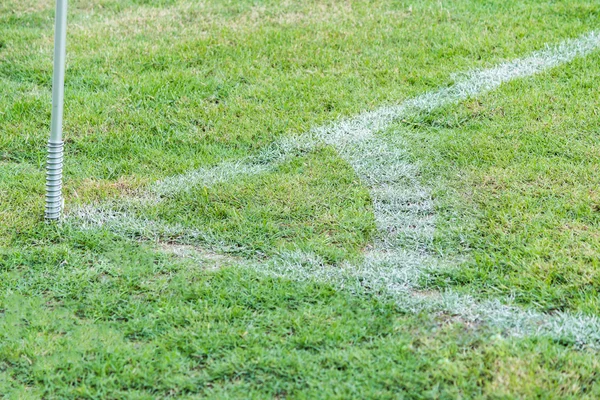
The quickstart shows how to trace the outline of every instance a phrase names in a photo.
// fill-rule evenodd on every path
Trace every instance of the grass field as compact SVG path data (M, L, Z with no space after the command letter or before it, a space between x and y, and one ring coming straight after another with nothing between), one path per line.
M600 40L589 33L600 28L600 5L595 1L425 1L74 0L70 3L65 118L67 162L65 169L66 218L58 225L43 222L45 145L49 132L54 2L7 0L0 6L0 396L7 398L416 398L599 398L600 291L600 92ZM461 83L486 79L505 65L511 78L461 95ZM596 47L551 65L549 57L583 37ZM534 72L518 73L517 69L530 57L538 57ZM404 113L394 105L419 105Z

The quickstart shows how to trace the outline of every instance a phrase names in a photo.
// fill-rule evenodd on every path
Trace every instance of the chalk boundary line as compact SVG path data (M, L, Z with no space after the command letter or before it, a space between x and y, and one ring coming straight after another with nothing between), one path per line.
M371 194L378 232L372 249L366 252L362 264L344 263L341 268L332 268L316 255L299 252L282 252L265 262L245 261L237 265L271 276L302 281L325 282L357 294L368 294L394 301L400 309L412 312L449 313L467 322L484 324L512 336L547 336L572 343L580 347L600 347L600 319L596 316L563 312L550 315L502 303L498 300L478 301L467 295L462 295L450 290L426 295L418 291L418 281L428 271L453 261L439 259L430 250L435 224L435 213L429 189L418 180L418 166L410 163L401 134L380 134L401 118L417 113L428 113L438 108L488 92L511 80L531 76L589 54L600 47L600 33L590 32L579 37L532 53L527 57L506 62L489 69L470 72L453 85L423 94L394 106L387 106L314 129L299 137L281 139L255 156L235 162L226 162L211 168L201 168L154 183L140 197L80 207L67 215L67 222L81 229L108 229L123 236L156 241L165 240L179 244L204 245L223 250L224 244L210 232L165 224L131 215L131 211L167 200L173 195L199 185L210 186L240 177L268 172L292 158L312 151L319 146L328 145L335 147L342 158L351 165ZM410 248L404 246L408 237L411 244Z

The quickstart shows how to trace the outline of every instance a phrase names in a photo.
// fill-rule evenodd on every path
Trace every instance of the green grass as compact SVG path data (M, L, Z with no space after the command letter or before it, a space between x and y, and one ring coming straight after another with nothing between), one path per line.
M426 167L427 175L440 181L438 192L440 208L448 213L447 222L461 215L472 223L459 226L449 224L438 233L440 247L466 248L472 259L461 267L439 275L437 284L450 285L487 296L511 295L519 302L547 311L574 310L596 315L600 312L600 263L600 201L599 148L600 131L598 97L594 82L600 78L599 58L596 54L540 76L512 83L484 97L407 121L414 147L413 151Z
M300 250L320 255L331 263L360 257L360 251L368 244L375 227L372 216L370 197L350 167L340 163L337 155L332 149L323 149L308 156L295 159L279 168L275 172L233 181L210 190L200 186L173 196L158 206L137 210L141 216L187 227L203 227L209 234L232 245L228 251L248 255L272 255L275 250Z
M239 260L207 254L201 261L172 256L150 243L139 243L102 231L82 231L43 223L44 163L50 113L53 1L7 1L0 4L0 395L9 398L551 398L598 398L597 351L583 351L543 338L502 338L493 327L469 324L454 315L402 314L390 303L333 289L330 285L270 278L237 266ZM298 135L317 125L388 103L394 103L453 81L452 73L493 65L598 27L600 8L594 1L360 1L148 1L80 0L71 3L65 132L67 145L66 190L67 207L126 196L156 180L194 168L247 157L280 137ZM508 84L484 97L406 120L395 128L407 135L416 161L423 165L423 179L434 184L440 224L435 243L442 254L467 255L467 261L448 271L437 271L430 284L483 297L513 296L523 305L548 311L569 310L598 315L598 114L598 54L536 77ZM374 222L369 196L352 171L330 148L320 148L271 172L181 194L143 212L158 220L207 230L234 254L259 257L294 248L318 253L333 265L358 258L373 240Z
M233 267L210 273L211 263L188 263L134 244L124 244L107 236L71 234L72 242L49 250L13 251L2 256L2 303L5 310L0 324L2 369L0 383L7 397L82 398L224 397L259 398L274 396L345 398L351 397L394 398L399 392L413 398L504 397L555 394L596 397L600 390L596 384L597 358L590 354L577 352L545 340L506 341L488 333L484 327L469 326L448 318L398 314L393 306L335 291L326 286L265 278Z
M457 2L444 6L435 1L416 4L384 1L367 3L305 2L301 4L273 2L182 2L82 1L73 4L69 37L69 73L65 120L69 156L67 193L71 202L87 179L112 182L120 178L129 181L151 180L252 153L282 135L297 135L318 124L391 101L395 102L449 82L452 73L510 58L555 41L587 31L597 16L597 6L584 3L573 6L568 2L544 4ZM10 2L3 10L0 78L3 84L1 149L3 161L42 168L50 107L52 36L52 1L40 3ZM8 235L13 229L33 226L41 208L41 186L26 189L26 200L11 190L2 204L2 215L26 208L32 212L3 217L2 230ZM538 21L534 29L530 28L533 17Z

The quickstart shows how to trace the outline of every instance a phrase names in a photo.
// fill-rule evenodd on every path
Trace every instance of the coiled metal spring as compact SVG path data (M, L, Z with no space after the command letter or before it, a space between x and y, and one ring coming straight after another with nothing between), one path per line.
M45 218L51 220L56 220L60 218L61 212L63 207L62 192L62 174L63 164L64 142L56 142L48 141L48 148L47 173Z

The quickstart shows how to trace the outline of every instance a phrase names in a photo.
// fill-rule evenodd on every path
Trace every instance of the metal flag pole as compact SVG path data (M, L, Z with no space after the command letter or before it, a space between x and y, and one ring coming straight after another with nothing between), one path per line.
M51 132L48 144L48 155L46 189L46 198L45 217L49 220L59 220L63 206L62 189L63 150L62 129L64 96L64 80L65 70L66 48L67 8L67 0L56 0L55 31L54 46L54 72L53 77L52 100Z

